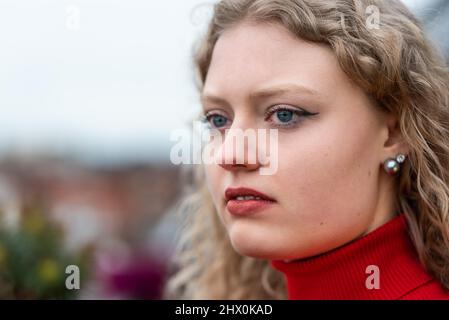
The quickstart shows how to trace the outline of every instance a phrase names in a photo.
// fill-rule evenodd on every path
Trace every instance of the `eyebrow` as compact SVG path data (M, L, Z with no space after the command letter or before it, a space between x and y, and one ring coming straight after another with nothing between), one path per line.
M268 98L294 93L299 93L308 95L313 96L317 96L318 92L315 90L301 85L293 84L285 84L271 87L263 88L249 94L249 100L259 100L264 98ZM214 94L203 93L200 98L203 103L207 102L218 103L222 103L229 104L226 99Z

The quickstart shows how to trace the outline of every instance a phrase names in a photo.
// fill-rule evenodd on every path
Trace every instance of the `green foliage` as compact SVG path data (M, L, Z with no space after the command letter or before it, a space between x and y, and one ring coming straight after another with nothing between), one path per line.
M74 254L64 249L63 243L64 235L61 227L49 219L40 206L36 205L22 208L20 223L17 228L10 228L0 225L0 299L74 299L79 290L67 290L65 281L68 276L65 272L67 265L76 265L80 268L81 280L85 280L89 255L87 250Z

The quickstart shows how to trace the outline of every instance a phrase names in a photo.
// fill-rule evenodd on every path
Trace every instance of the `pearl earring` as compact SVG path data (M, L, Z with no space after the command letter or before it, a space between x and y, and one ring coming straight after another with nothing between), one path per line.
M395 157L397 158L389 158L384 161L384 168L385 170L388 174L393 176L394 175L400 170L400 164L402 164L405 160L406 156L403 154L399 154Z

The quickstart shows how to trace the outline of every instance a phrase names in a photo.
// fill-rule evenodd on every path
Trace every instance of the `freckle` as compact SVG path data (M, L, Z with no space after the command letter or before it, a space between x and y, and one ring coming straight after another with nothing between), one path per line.
M324 225L324 222L320 222L320 226Z
M368 175L369 176L371 176L371 170L369 170Z

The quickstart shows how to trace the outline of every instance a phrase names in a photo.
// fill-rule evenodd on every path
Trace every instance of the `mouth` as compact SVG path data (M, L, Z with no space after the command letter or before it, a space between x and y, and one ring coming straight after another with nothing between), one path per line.
M268 208L277 202L276 200L256 190L248 188L241 188L226 188L225 195L226 207L231 214L238 215L246 215L254 213L259 212Z
M270 201L275 202L275 200L264 194L258 191L253 189L240 187L238 188L230 188L230 187L225 190L225 196L226 202L230 201L231 200L241 201L250 200L257 200Z

